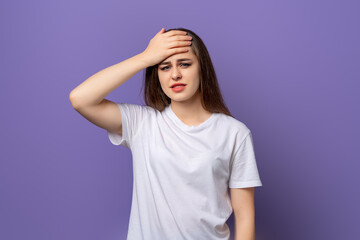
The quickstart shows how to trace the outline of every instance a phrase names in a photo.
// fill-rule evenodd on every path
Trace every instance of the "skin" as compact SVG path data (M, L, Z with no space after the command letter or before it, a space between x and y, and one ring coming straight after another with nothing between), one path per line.
M190 126L196 126L207 120L212 114L204 109L201 104L201 97L199 89L200 84L199 73L200 69L198 59L191 49L189 52L175 54L165 59L159 64L158 71L159 80L161 87L164 92L171 100L171 107L174 113L186 124ZM174 92L170 86L175 83L183 83L187 85L184 90L180 92ZM183 59L185 58L191 60L178 61L179 59Z
M235 236L234 240L255 240L255 216L254 193L254 186L249 188L230 188L231 204L234 210L235 230Z

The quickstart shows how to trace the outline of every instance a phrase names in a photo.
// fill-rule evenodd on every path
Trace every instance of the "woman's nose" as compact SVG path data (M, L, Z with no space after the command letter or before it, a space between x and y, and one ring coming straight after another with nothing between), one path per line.
M172 77L173 79L177 79L181 77L181 75L180 70L179 72L177 68L172 68L174 69L172 73Z

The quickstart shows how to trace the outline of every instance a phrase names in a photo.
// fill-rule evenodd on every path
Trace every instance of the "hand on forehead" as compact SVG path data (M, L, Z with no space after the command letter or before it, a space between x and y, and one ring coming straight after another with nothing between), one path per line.
M189 52L173 54L173 55L163 60L160 64L171 62L172 64L173 62L175 63L182 60L183 62L185 59L196 60L196 57L192 51L189 51Z

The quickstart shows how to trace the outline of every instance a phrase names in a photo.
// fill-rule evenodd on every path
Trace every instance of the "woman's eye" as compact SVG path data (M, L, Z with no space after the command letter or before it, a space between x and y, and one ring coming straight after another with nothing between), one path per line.
M181 63L181 65L186 66L186 67L191 65L192 64L185 63ZM166 66L162 68L160 68L163 72L165 70L170 66Z

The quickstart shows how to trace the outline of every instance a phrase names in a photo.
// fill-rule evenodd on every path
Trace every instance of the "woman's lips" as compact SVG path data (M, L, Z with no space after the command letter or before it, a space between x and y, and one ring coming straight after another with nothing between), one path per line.
M184 90L186 86L184 85L179 85L174 87L171 89L175 92L180 92Z

